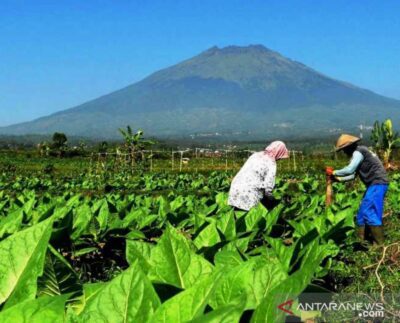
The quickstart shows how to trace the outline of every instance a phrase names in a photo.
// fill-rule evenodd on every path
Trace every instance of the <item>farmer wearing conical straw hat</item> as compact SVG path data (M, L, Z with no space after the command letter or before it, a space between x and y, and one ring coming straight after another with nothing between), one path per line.
M368 226L372 235L374 242L379 245L384 243L383 223L382 223L384 204L384 198L387 191L389 182L387 174L382 163L376 155L365 146L358 145L360 138L346 134L342 134L339 138L336 144L336 151L343 151L347 156L351 157L350 163L345 167L339 170L335 170L328 166L326 170L327 174L339 181L345 181L354 180L356 173L365 185L367 189L365 193L358 212L356 221L357 225L357 234L361 240L365 240L365 234L366 226Z

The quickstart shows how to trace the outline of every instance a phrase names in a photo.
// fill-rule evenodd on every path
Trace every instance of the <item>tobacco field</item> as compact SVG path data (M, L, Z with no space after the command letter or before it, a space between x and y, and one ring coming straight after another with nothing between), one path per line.
M374 264L382 259L382 250L360 252L354 232L354 219L363 191L361 184L334 184L335 202L329 209L325 207L324 174L283 174L278 180L274 194L278 199L289 193L291 197L269 211L260 205L247 213L235 211L227 205L227 194L233 173L221 171L206 174L194 173L151 173L134 176L116 174L107 178L78 174L72 177L58 178L45 174L25 175L3 172L0 176L0 322L257 322L284 322L287 313L279 309L279 305L306 292L367 292L399 291L399 242L400 176L392 173L385 214L388 247L379 268ZM295 312L295 316L305 319L305 313ZM382 284L378 283L376 275L381 278Z

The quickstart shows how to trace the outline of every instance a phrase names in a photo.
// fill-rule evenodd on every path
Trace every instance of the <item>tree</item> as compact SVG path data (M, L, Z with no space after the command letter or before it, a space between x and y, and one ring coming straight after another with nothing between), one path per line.
M375 149L378 154L383 160L385 168L390 168L390 160L392 152L396 145L396 144L400 143L400 139L398 133L393 131L393 127L391 119L388 119L380 124L379 121L375 121L373 129L371 133L371 139L375 144Z
M147 147L153 145L154 143L153 141L144 139L143 135L145 135L143 131L139 129L136 133L133 132L131 126L130 128L129 124L125 130L121 128L119 130L122 135L124 139L125 143L124 145L130 156L131 163L132 167L135 163L138 156L134 155L137 153L140 153L141 159L144 160L144 155L143 150Z
M58 151L58 155L61 157L64 153L66 149L66 144L68 140L66 135L63 133L55 132L53 135L52 139L53 143L52 144L52 148L57 151Z
M52 139L53 141L53 147L58 149L65 146L68 140L67 139L66 135L63 133L55 132L53 135Z
M98 146L98 152L102 157L106 155L108 148L108 142L106 141L102 141Z

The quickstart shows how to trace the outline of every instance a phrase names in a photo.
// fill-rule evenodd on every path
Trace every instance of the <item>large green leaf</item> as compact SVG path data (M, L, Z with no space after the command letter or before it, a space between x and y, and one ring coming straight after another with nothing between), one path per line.
M82 290L82 286L76 273L69 263L53 248L49 245L49 249L46 255L46 257L43 275L38 280L38 295L54 296L64 294L78 292Z
M222 307L216 310L212 311L193 320L189 323L238 323L243 313L244 309L242 306L238 305L236 306L230 306Z
M259 264L252 276L252 282L250 286L251 293L248 298L248 303L250 303L252 308L257 307L266 296L269 292L271 290L278 285L288 277L287 273L279 266L274 263L265 261L263 264Z
M147 215L143 208L137 208L139 209L134 209L130 211L126 211L126 216L122 219L120 219L119 216L109 218L108 225L108 230L117 229L127 228L138 221L138 219L140 219L147 216L145 215Z
M245 219L246 231L250 231L254 230L261 219L265 218L268 212L265 208L260 202L256 207L252 208L245 216Z
M8 213L6 217L2 218L0 222L0 238L1 240L4 236L12 234L18 231L21 225L23 219L24 213L24 212L23 208L19 208L15 210Z
M265 220L266 225L264 231L265 229L266 234L270 234L271 231L273 226L277 223L278 220L280 215L285 207L283 204L279 204L279 205L274 208L274 209L269 211L263 215L266 221Z
M234 304L239 304L245 297L245 309L252 309L256 308L269 291L287 278L288 275L276 263L272 263L270 259L264 258L263 256L259 256L245 262L241 261L235 257L232 264L228 263L228 266L222 268L224 272L224 276L220 279L210 300L210 305L215 309ZM221 270L221 265L217 265L217 268ZM225 250L221 253L227 253ZM236 266L232 265L236 262Z
M267 241L271 246L271 248L267 250L272 254L279 260L281 267L284 271L288 272L290 268L290 263L295 249L295 245L286 246L281 239L277 238L265 237Z
M33 195L29 198L29 200L24 203L23 208L24 211L27 216L26 215L27 220L30 220L32 212L33 207L36 201L36 197L35 194L31 194Z
M222 232L226 240L232 240L235 238L236 234L236 228L235 223L234 212L232 209L231 211L222 213L218 219L217 221L217 225L218 229Z
M99 223L100 229L100 231L105 231L107 227L109 216L109 208L107 199L103 199L100 207L97 214L97 219Z
M156 214L144 214L146 215L137 219L138 223L137 224L137 229L140 230L150 225L157 220L159 220L159 216Z
M42 275L44 262L47 246L52 230L52 218L17 233L0 242L0 304L7 300L6 308L22 301L35 298L37 289L37 280L38 276Z
M229 305L241 303L244 297L251 294L251 287L253 275L255 268L255 261L246 261L237 266L232 268L229 270L220 269L224 271L224 275L217 283L215 290L212 295L210 299L210 306L215 309Z
M226 245L223 248L223 250L234 251L238 251L242 253L242 254L246 253L246 252L251 241L253 241L253 240L257 233L258 232L254 231L249 235L247 235L243 237L238 237L231 241Z
M185 200L183 196L179 195L179 196L175 198L175 199L170 202L170 207L172 212L175 212L177 210L181 207L182 207L185 202Z
M161 195L158 199L159 206L158 215L161 218L166 217L170 210L170 205L167 199L162 196Z
M100 283L84 284L83 287L83 293L80 295L76 295L68 301L70 301L70 303L69 308L72 309L75 314L79 315L83 310L86 306L88 304L89 304L97 293L99 293L101 289L105 287L108 284L102 282Z
M147 273L150 268L150 264L149 263L151 255L151 250L155 247L151 244L146 242L133 240L126 240L126 258L129 264L133 264L136 261L138 261L143 271Z
M186 322L195 318L203 313L216 284L221 276L221 273L216 273L207 277L206 277L199 281L190 288L169 299L158 308L151 320L151 322L173 322L175 323Z
M217 253L216 254L214 260L216 268L220 267L224 267L225 271L227 269L232 269L230 268L235 267L243 263L243 260L241 256L238 251L234 251L224 250Z
M152 250L150 262L151 268L149 275L152 280L155 281L170 284L183 289L190 287L197 281L205 276L209 275L213 271L213 266L206 260L200 256L195 254L190 245L189 240L179 233L173 228L170 225L165 231L156 247Z
M81 236L85 231L89 225L91 221L92 217L92 213L90 208L88 204L83 204L77 208L74 215L73 222L73 232L71 236L72 239L75 239Z
M33 323L56 322L64 322L64 311L66 300L68 299L68 295L60 295L62 296L50 297L41 297L37 299L24 301L18 304L0 312L0 322L5 323L9 323L26 322Z
M223 208L227 206L228 204L227 205L228 198L228 194L224 192L221 192L216 195L216 202L220 208Z
M131 267L115 278L109 283L98 291L98 293L88 302L80 315L82 322L147 322L161 303L152 285L140 268L137 262L131 266Z
M219 242L221 241L216 227L215 223L212 222L207 225L199 234L194 241L195 246L199 249L203 247L209 247L213 246Z
M318 240L314 240L311 244L308 249L309 252L305 255L301 264L300 269L279 284L268 293L262 300L260 304L256 309L252 317L252 322L278 322L285 321L284 316L285 318L286 313L278 308L278 306L286 302L295 300L298 296L307 286L311 281L319 265L325 256L325 249L320 247L318 244Z

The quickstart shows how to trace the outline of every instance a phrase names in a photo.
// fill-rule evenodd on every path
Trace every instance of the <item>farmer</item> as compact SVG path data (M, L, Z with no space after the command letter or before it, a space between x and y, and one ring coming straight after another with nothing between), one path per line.
M289 157L289 153L284 143L280 141L274 141L263 151L254 153L251 155L234 178L231 184L229 195L228 204L236 208L235 209L247 211L258 204L260 201L266 206L267 206L275 201L271 194L275 184L276 168L276 161L282 159Z
M357 235L361 240L365 240L365 234L366 226L368 226L375 244L382 245L384 242L383 223L382 223L384 204L384 198L387 191L389 182L387 174L382 163L377 156L366 147L358 144L360 138L345 134L342 134L339 138L336 145L336 151L343 150L346 155L351 157L351 161L345 168L338 170L328 167L326 171L328 175L339 181L346 181L353 180L357 173L361 180L365 185L367 189L365 193L358 212L356 221L357 225Z

